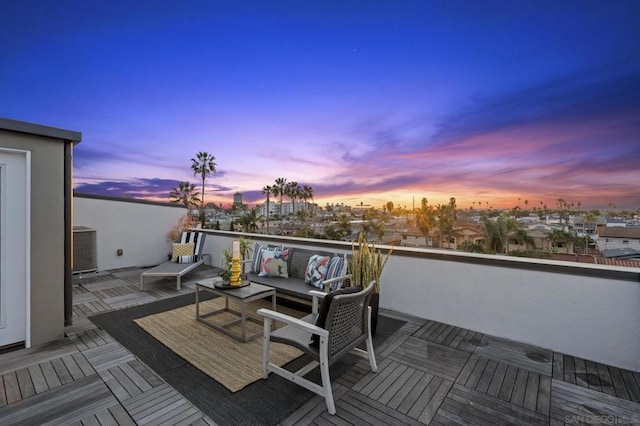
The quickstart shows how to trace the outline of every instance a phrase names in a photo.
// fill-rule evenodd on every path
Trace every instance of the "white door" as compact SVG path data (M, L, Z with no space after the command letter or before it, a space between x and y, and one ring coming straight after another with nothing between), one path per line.
M30 251L29 186L29 154L21 151L10 151L0 150L0 347L22 342L29 346L28 325L29 305L28 305Z

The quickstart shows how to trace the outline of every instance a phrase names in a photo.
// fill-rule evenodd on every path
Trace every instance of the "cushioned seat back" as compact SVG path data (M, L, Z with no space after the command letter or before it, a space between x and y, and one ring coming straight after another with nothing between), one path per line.
M180 236L178 243L194 243L194 251L192 263L193 262L200 260L203 253L206 234L199 232L183 232Z
M345 352L349 351L358 344L366 339L367 333L367 310L371 296L375 287L373 281L367 288L357 293L337 295L334 297L329 308L324 328L329 331L328 348L328 352L330 363L333 358L339 357Z

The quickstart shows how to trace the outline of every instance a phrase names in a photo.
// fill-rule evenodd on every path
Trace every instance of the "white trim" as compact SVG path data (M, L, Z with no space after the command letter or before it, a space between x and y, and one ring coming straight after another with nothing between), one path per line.
M25 287L26 293L26 304L25 311L26 317L25 344L25 348L31 348L31 261L31 190L31 151L25 151L26 159L25 171L26 189L26 203L25 207L26 223L26 269L25 273L26 283Z
M26 226L25 233L25 245L26 249L24 254L25 262L25 269L24 273L25 279L25 307L24 311L25 315L25 348L31 347L31 299L30 295L31 291L31 151L7 148L0 148L0 153L19 154L25 156L25 206L25 222ZM4 211L6 205L6 191L2 191L2 213L5 218ZM3 238L1 242L2 246L0 249L2 254L6 252L6 240ZM1 267L2 279L4 279L4 273L5 269L4 260L4 256L2 256L2 263ZM2 236L6 235L6 221L2 220ZM6 168L3 168L3 182L6 182ZM6 302L6 298L3 293L1 302L4 306ZM6 312L3 306L2 313Z
M6 263L4 253L6 253L6 220L2 219L0 222L0 329L6 327L7 318L6 315L6 298L5 285L2 284L6 282ZM6 191L2 189L6 181L6 163L0 163L0 218L6 218L6 208L7 204L6 199Z

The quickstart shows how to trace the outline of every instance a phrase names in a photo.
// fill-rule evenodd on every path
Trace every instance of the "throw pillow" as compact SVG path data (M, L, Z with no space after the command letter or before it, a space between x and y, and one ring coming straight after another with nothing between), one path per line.
M323 281L327 273L328 268L330 260L330 256L312 255L309 259L306 270L305 275L305 283L309 285L313 286L317 288L323 288Z
M262 277L277 277L288 278L287 264L289 249L285 250L279 250L273 251L267 250L263 250L260 271L258 275Z
M172 243L172 262L178 262L178 257L183 256L191 256L194 254L194 250L195 244L193 243Z
M348 271L347 259L346 255L341 256L336 254L331 260L326 274L325 279L331 279L346 275ZM331 291L336 290L341 283L342 282L335 282L331 284Z
M356 293L362 290L362 286L357 286L355 287L347 287L328 293L323 299L319 308L318 315L316 322L316 326L326 329L325 325L328 313L329 310L334 297L338 295ZM316 334L312 334L310 345L314 347L318 347L320 340L320 336Z
M260 272L262 260L262 254L263 250L271 251L280 250L283 248L280 246L274 246L270 245L266 247L259 243L255 243L254 248L252 254L252 258L250 272L259 274Z

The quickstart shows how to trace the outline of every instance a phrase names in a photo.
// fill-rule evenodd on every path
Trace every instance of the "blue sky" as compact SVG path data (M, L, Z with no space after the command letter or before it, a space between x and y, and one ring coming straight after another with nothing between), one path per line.
M286 1L111 1L28 1L0 3L0 116L83 132L83 142L75 149L75 188L83 192L166 200L170 189L181 180L198 181L190 171L190 160L200 150L215 155L219 172L207 180L207 201L228 204L238 190L250 204L264 199L259 190L279 177L313 186L316 202L381 205L389 201L410 206L413 198L444 204L453 195L461 208L480 204L509 208L526 199L531 207L543 202L553 207L558 197L588 207L640 208L640 1L342 1L312 2Z

